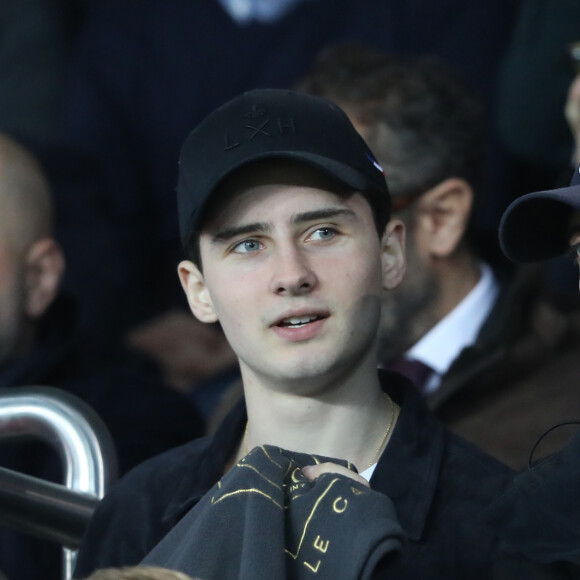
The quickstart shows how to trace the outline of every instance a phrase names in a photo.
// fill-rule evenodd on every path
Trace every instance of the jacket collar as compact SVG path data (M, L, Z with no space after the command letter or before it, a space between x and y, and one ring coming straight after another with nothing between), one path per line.
M183 463L183 475L177 484L168 504L163 522L171 526L175 525L187 511L197 503L201 498L223 475L227 465L234 453L243 433L247 419L245 402L242 398L229 413L222 422L214 435L205 437L198 441L202 448L195 463L197 467L195 472L187 468L187 458L185 457Z
M402 409L389 443L379 461L371 480L371 487L389 496L395 504L400 523L411 540L417 540L422 536L437 486L445 441L445 430L429 411L421 397L409 381L397 373L381 371L380 376L382 388ZM176 486L163 518L164 525L173 526L222 477L227 464L241 439L246 421L246 411L244 401L240 401L221 424L215 435L198 441L202 447L195 473L187 469L187 458L183 462L183 474Z
M422 536L434 497L440 474L445 442L445 429L427 408L425 403L414 387L404 376L387 371L382 371L380 376L383 390L402 408L390 441L379 462L371 480L371 487L388 495L395 504L399 520L410 540L418 541Z

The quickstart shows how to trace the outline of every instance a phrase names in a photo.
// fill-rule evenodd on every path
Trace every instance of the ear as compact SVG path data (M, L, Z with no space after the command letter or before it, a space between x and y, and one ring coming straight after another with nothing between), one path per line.
M183 288L186 294L189 305L193 313L201 322L210 323L216 322L218 318L213 305L209 291L205 283L204 277L197 266L192 262L187 260L181 262L178 267L178 274Z
M30 318L38 318L42 316L57 296L65 267L64 255L60 246L53 238L43 238L33 243L26 253L25 259L26 313Z
M462 239L468 224L473 203L473 190L467 182L460 178L450 178L443 181L422 195L418 206L417 229L418 238L417 243L424 247L430 256L439 257L447 257L453 253Z
M405 252L405 227L400 220L394 219L387 224L381 242L381 253L383 284L383 288L387 290L391 290L397 287L402 280L406 269Z

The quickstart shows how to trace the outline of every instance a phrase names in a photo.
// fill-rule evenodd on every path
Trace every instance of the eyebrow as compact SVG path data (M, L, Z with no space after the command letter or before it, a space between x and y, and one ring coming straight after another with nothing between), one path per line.
M267 233L271 232L271 226L265 222L256 222L238 226L234 226L223 229L212 236L213 243L221 243L226 242L234 238L258 232ZM295 225L314 221L339 217L345 217L351 219L355 217L355 213L352 210L344 208L326 208L322 209L297 214L292 217L292 224Z
M226 242L234 238L257 232L268 233L271 228L267 223L256 222L258 223L252 223L239 226L235 226L224 229L218 232L212 236L212 241L215 243Z
M295 215L292 220L293 225L322 219L328 219L338 217L346 217L350 219L354 218L355 214L352 210L344 208L323 208L325 209L315 210L309 212L305 212Z

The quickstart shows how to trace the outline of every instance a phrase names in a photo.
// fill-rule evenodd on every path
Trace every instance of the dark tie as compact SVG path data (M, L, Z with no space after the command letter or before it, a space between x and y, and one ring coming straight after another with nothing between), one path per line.
M398 372L404 375L412 381L420 392L423 393L428 379L433 372L432 368L418 360L411 360L403 358L392 362L385 367L386 369Z

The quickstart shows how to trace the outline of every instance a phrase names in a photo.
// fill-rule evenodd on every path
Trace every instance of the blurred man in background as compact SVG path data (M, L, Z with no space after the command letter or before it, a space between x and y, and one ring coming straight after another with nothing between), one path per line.
M448 66L429 58L408 58L389 56L354 45L339 45L323 51L299 87L304 91L328 98L344 108L388 175L394 216L403 221L407 230L407 276L399 288L385 295L380 338L381 365L403 372L412 378L436 413L453 429L514 467L521 468L547 414L559 414L560 408L551 410L544 393L531 392L524 378L560 349L578 342L578 328L542 296L534 273L523 270L515 272L501 259L494 239L473 227L473 217L486 202L481 197L484 117L480 100ZM524 400L527 412L520 413Z

